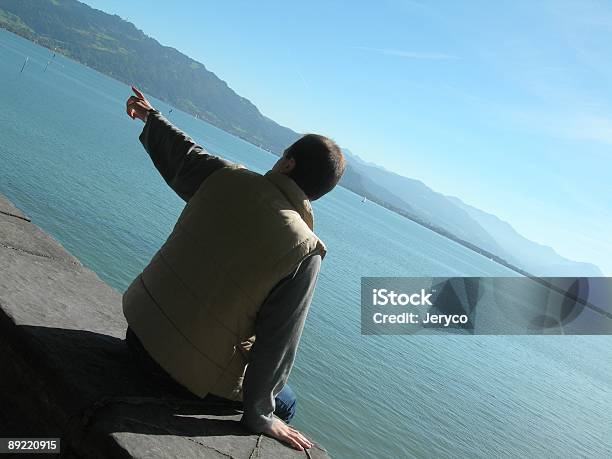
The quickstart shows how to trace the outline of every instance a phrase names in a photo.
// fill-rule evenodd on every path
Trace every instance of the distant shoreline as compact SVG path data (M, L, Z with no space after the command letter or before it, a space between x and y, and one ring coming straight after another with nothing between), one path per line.
M387 203L381 202L375 197L368 197L368 200L377 204L384 208L389 210L422 226L475 252L487 258L491 261L495 262L526 277L536 278L538 277L508 262L502 258L492 253L458 237L449 232L444 229L423 221Z

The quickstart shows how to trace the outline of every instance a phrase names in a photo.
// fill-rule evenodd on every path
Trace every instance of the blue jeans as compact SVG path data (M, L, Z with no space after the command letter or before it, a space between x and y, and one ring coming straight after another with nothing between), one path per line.
M288 424L294 416L296 411L296 404L297 400L293 391L289 385L285 385L279 394L275 398L275 409L274 414ZM242 402L232 401L209 393L203 400L205 401L217 403L224 403L230 406L242 409ZM193 398L194 395L190 393Z
M276 407L274 413L274 414L287 423L289 423L294 416L296 411L296 405L297 399L293 391L290 386L286 384L281 391L275 398L275 403Z
M159 385L180 398L184 398L190 400L196 399L205 402L222 403L240 409L242 408L242 403L226 399L209 393L204 399L199 398L173 379L169 374L152 359L137 337L132 330L128 327L126 335L126 341L128 346L141 367L149 374L159 380ZM285 385L281 391L275 398L275 409L274 414L288 424L295 415L297 398L289 385Z

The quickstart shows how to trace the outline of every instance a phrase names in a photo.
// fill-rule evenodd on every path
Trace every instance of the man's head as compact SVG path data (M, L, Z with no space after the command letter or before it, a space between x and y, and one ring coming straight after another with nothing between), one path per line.
M333 189L344 173L346 163L343 155L337 144L329 138L314 134L307 134L286 149L282 157L277 161L271 170L288 175L297 183L311 201L318 199Z

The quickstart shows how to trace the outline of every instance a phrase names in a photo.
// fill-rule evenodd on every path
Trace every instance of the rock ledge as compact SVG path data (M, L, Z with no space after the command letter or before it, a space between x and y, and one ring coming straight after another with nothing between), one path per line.
M61 437L62 457L109 458L171 457L190 458L329 458L325 450L317 446L306 452L295 451L272 439L247 432L239 425L240 413L230 409L177 399L155 387L154 382L135 365L124 341L126 325L121 309L121 295L103 282L0 194L0 363L3 367L0 382L0 432L2 437Z

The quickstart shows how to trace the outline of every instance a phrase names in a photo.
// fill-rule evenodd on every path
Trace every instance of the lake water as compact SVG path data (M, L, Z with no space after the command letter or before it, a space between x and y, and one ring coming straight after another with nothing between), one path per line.
M316 229L329 248L290 381L300 400L295 425L321 443L335 457L612 457L612 365L610 337L361 336L360 331L360 276L512 276L513 272L375 204L364 203L353 193L340 187L314 205ZM184 203L163 183L137 139L143 125L126 117L123 104L130 93L129 87L58 55L45 73L44 68L52 53L0 29L0 191L109 284L122 292L167 237ZM276 157L175 109L169 118L210 151L261 172L269 169ZM169 106L155 100L156 106L167 114ZM22 74L18 73L27 55L31 58Z

